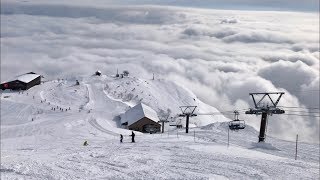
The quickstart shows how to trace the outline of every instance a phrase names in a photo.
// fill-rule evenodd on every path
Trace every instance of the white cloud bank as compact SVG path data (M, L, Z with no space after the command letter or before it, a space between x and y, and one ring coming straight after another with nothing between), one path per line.
M148 78L154 73L159 77L169 79L188 87L200 98L209 104L216 107L222 111L247 108L253 105L248 93L253 92L285 91L286 93L279 104L283 106L307 108L319 107L319 23L318 14L285 12L269 12L206 10L149 6L119 7L97 7L62 5L57 4L53 5L26 2L16 3L1 3L1 81L5 80L19 74L30 71L34 71L45 75L47 79L78 76L91 74L98 69L105 73L115 73L117 68L121 70L128 69L132 75ZM298 132L304 141L319 142L319 118L297 116L275 115L270 117L268 134L292 140ZM240 117L255 127L259 127L260 117L242 115ZM226 19L234 20L238 23L220 23ZM295 114L306 114L300 111Z

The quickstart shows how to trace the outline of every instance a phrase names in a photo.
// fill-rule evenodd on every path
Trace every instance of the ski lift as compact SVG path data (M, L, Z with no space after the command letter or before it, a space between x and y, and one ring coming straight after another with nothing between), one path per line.
M235 115L235 120L231 121L228 123L230 130L235 130L244 129L246 125L245 126L245 121L243 120L239 120L238 117L239 113L238 111L234 111Z

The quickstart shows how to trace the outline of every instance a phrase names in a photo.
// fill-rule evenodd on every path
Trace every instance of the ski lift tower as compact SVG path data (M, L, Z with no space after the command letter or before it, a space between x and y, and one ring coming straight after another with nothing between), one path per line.
M167 113L169 114L165 117L161 117L160 119L161 120L157 122L161 122L162 128L161 127L162 131L161 129L162 133L164 133L164 123L170 122L168 120L168 119L170 115L170 113Z
M189 117L196 116L198 115L194 114L194 112L197 107L198 106L180 106L180 108L182 112L183 113L178 116L182 117L186 117L186 133L188 133L189 125Z
M254 109L250 108L249 111L246 111L245 114L249 114L262 115L260 128L259 137L259 142L264 142L265 138L265 134L267 123L267 117L268 115L277 114L284 114L285 112L284 110L277 108L277 105L281 98L284 93L285 92L273 92L271 93L249 93L253 100L255 108ZM268 106L263 105L262 101L266 98L264 97L268 97L271 102L271 106L267 105ZM276 101L273 100L270 95L272 94L273 95L278 95L278 97ZM256 95L262 95L261 99L257 102L255 98Z

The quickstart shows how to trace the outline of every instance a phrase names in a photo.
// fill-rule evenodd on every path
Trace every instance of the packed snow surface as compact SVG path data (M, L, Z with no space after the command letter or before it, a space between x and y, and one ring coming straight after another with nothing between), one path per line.
M75 80L61 80L49 81L23 92L3 91L1 97L1 179L319 179L319 144L298 143L298 157L295 161L295 142L284 141L267 136L267 142L263 144L257 142L258 131L249 126L237 132L229 131L230 141L228 148L228 130L227 123L228 119L222 116L198 116L190 119L193 126L187 135L184 129L177 129L166 124L164 134L143 134L136 131L136 143L131 143L131 131L119 128L120 121L119 116L132 106L140 102L145 103L157 112L158 117L169 112L173 120L178 121L179 105L194 104L198 106L197 113L218 112L215 108L205 104L199 100L188 90L171 82L160 80L146 80L133 77L119 78L104 75L100 76L84 77L77 86ZM124 134L124 143L119 143L119 134ZM89 146L83 146L84 141L88 142Z

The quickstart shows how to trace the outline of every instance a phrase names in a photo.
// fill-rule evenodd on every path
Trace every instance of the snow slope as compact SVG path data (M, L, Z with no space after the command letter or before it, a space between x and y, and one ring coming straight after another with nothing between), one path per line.
M295 143L267 137L268 144L263 146L256 144L258 132L249 126L241 132L230 132L230 146L227 148L227 127L225 122L228 118L215 118L208 116L200 116L191 119L195 128L190 129L190 133L186 135L183 129L166 129L165 134L143 134L136 131L136 144L130 143L130 131L119 128L119 115L136 103L141 101L154 109L160 114L170 111L174 117L179 111L178 106L183 105L194 104L198 106L197 113L218 112L215 108L207 105L198 100L190 91L174 83L161 80L148 80L131 77L119 79L109 76L96 76L84 77L79 86L72 80L49 81L21 93L9 91L2 91L1 99L1 179L319 179L319 148L318 144L299 143L299 151L298 160L294 160L294 153ZM124 134L124 144L119 143L119 133ZM89 142L89 146L82 145L85 140Z
M152 80L144 79L140 79L133 77L126 77L118 80L109 82L105 87L105 93L114 98L120 100L124 102L128 102L132 104L136 104L141 101L153 109L157 111L160 117L165 117L170 111L170 116L175 121L179 119L177 115L182 113L179 107L189 105L198 106L194 113L215 113L219 112L217 109L206 104L199 100L191 91L172 82L160 79ZM225 121L229 120L222 116L202 116L200 117L194 117L189 121L197 126L201 126L209 124L214 122L221 121Z

